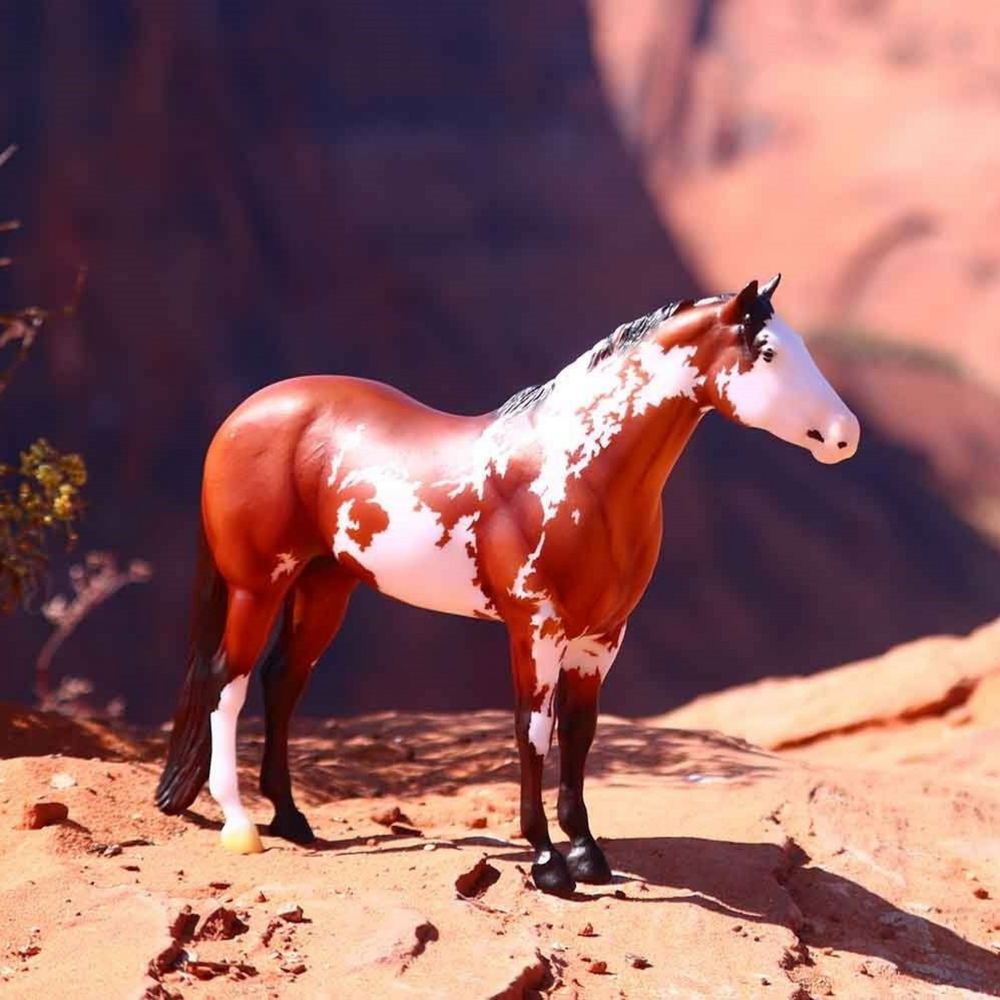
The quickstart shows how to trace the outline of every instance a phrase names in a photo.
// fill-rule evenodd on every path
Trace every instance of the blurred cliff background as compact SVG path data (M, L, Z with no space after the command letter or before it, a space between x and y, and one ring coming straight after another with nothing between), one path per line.
M546 378L616 326L679 296L727 290L782 270L778 309L810 339L830 377L863 418L859 457L831 470L765 435L707 419L667 486L662 560L605 692L604 708L623 713L659 713L695 694L761 676L821 669L932 631L964 631L1000 613L1000 7L908 0L506 0L472 5L461 0L287 0L283 3L2 0L0 14L0 141L21 147L0 174L0 215L24 222L0 247L16 261L0 275L2 302L58 304L68 297L81 262L90 274L78 317L49 326L5 400L0 451L9 456L31 433L85 454L92 477L81 546L149 559L156 576L93 612L59 654L52 670L94 679L98 698L125 697L131 720L157 722L171 714L184 654L202 456L216 425L256 387L297 373L344 372L385 380L437 407L471 414L493 408L520 386ZM315 674L302 711L338 714L384 708L476 708L509 704L505 635L500 627L422 612L359 591L340 637ZM51 629L38 614L0 621L5 651L0 697L29 700L33 659Z

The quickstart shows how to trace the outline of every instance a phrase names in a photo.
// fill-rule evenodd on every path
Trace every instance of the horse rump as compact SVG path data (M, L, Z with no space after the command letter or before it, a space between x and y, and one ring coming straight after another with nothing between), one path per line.
M203 524L199 525L198 557L193 598L192 623L186 672L170 739L166 763L155 793L155 803L166 814L181 813L190 806L208 779L211 757L210 715L217 708L226 677L218 659L224 631L228 599L227 587L209 547Z

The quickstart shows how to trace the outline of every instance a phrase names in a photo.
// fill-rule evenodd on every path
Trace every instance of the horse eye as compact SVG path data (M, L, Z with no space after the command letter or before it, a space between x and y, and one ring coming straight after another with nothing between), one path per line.
M769 347L765 347L763 351L761 352L761 356L765 362L769 363L772 362L775 356L775 352L773 348Z

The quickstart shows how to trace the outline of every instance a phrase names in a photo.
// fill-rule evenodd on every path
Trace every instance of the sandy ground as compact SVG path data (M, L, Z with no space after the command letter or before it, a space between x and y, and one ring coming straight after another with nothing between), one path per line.
M615 883L560 900L538 893L526 879L531 859L517 833L514 751L509 716L499 712L461 716L391 714L300 723L292 754L299 799L320 839L310 850L265 837L266 853L250 857L229 856L218 847L219 812L205 793L185 817L162 817L151 804L164 735L110 730L5 706L0 727L0 997L42 997L670 997L743 998L1000 996L1000 727L1000 682L984 658L967 667L962 697L937 697L926 677L912 685L925 710L891 719L879 708L877 677L901 667L889 658L868 663L871 717L797 743L784 732L785 750L766 750L718 732L674 729L668 717L640 723L604 718L588 771L589 813L616 872ZM811 690L859 701L857 666L798 682L803 706ZM69 819L38 830L19 829L25 807L41 800L65 803ZM250 722L243 740L244 788L249 794L261 748L260 726ZM943 657L921 648L906 654L930 671ZM940 668L939 695L954 688L954 671ZM267 822L266 804L247 794L257 820ZM752 687L745 690L746 712L758 711Z

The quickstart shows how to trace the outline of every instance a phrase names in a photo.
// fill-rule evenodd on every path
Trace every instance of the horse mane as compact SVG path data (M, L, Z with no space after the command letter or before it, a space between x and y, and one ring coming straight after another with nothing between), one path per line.
M613 354L625 354L642 341L663 322L683 310L695 304L689 299L681 299L672 302L642 317L621 325L591 348L587 365L588 372ZM553 390L555 378L545 383L526 387L515 393L497 409L499 415L506 416L524 412L538 406ZM711 301L721 300L730 296L717 296L712 299L700 300L699 304L707 304Z

